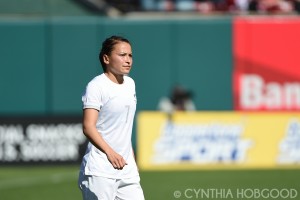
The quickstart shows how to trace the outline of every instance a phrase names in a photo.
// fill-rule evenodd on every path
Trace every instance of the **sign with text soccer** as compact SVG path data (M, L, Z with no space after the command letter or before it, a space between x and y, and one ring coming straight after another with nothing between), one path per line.
M234 79L233 85L235 110L251 110L294 111L300 110L300 59L299 55L300 43L299 37L300 29L300 19L293 17L276 17L272 18L260 17L238 17L234 19L233 28L233 33Z
M11 117L0 117L0 164L13 164L52 163L76 163L80 162L84 152L86 144L86 139L82 132L81 117L21 117L17 118Z
M170 119L165 113L157 112L141 112L138 116L138 127L137 131L138 147L138 163L141 169L161 169L206 169L229 168L264 168L287 167L300 167L300 114L292 113L258 113L252 112L248 113L230 112L198 112L184 113L182 112L174 113Z

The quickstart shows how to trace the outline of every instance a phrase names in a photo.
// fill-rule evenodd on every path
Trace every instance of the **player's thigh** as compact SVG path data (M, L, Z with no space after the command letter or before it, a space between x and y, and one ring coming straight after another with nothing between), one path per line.
M81 190L83 198L83 200L112 200L115 198L117 191L117 186L118 186L115 179L111 179L103 177L91 176L80 175L79 180L79 186Z
M144 200L144 196L142 188L140 184L140 178L141 177L137 176L136 177L125 179L120 180L119 186L117 192L117 197L114 199L117 200Z

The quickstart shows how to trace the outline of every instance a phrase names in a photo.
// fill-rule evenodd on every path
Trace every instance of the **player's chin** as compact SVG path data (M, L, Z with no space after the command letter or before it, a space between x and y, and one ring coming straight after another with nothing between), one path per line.
M129 71L130 73L131 68L125 68L122 70L124 74L129 74Z

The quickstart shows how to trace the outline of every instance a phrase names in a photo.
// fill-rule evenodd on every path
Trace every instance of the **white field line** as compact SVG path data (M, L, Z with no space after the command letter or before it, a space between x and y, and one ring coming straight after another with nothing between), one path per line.
M58 173L41 176L24 177L18 178L13 178L5 180L0 180L0 191L2 190L14 188L31 186L40 184L45 183L49 183L49 182L54 184L72 180L76 181L78 177L78 173L76 172L68 172L64 173Z

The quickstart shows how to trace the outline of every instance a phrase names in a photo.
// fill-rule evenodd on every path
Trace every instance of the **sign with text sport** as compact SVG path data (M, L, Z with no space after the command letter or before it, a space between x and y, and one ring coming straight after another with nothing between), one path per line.
M137 142L138 163L140 168L144 170L167 170L174 169L178 170L195 169L258 168L295 167L300 168L300 114L292 112L288 113L272 112L196 112L187 113L181 112L176 113L170 118L167 114L159 112L141 112L138 116Z

